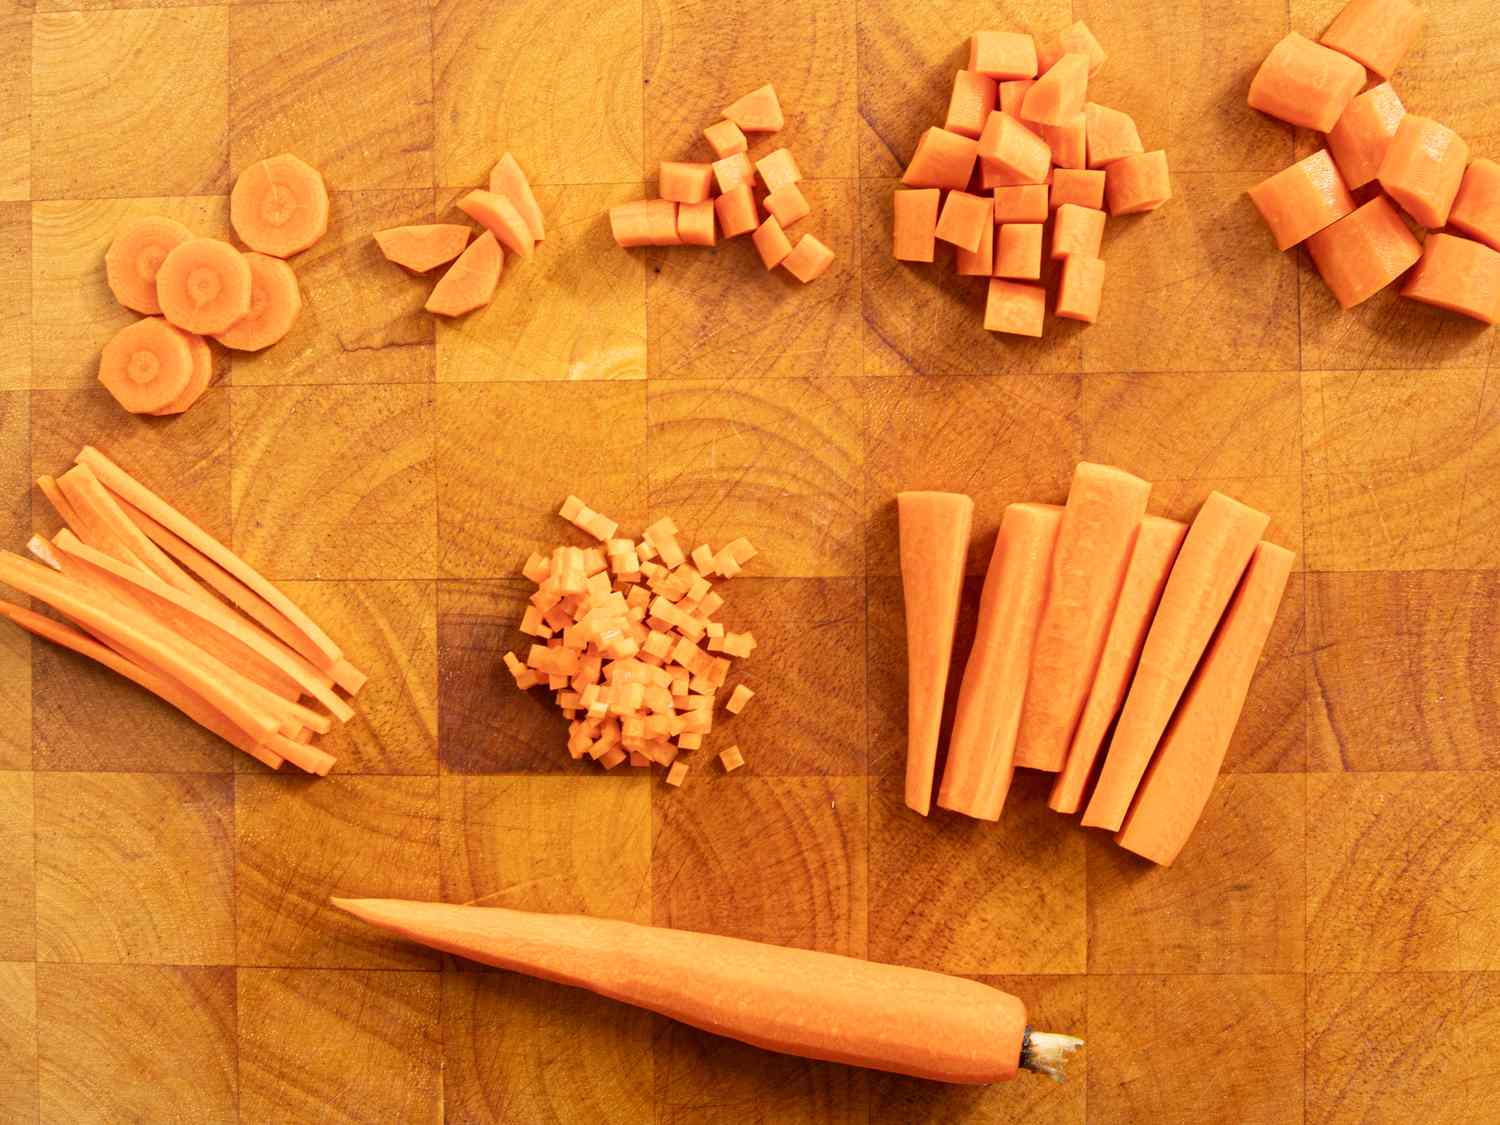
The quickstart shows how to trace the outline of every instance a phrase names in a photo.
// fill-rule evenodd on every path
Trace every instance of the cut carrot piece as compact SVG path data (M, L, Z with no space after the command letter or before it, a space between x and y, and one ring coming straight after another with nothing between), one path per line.
M976 31L971 38L968 71L995 79L1027 79L1037 74L1037 54L1034 38L1029 34L1004 31Z
M1423 11L1408 0L1349 0L1321 37L1322 44L1350 57L1381 77L1388 79L1420 35L1423 22Z
M66 526L79 533L82 525L79 516L66 496L64 496L55 479L48 475L38 476L36 483L39 489Z
M768 213L776 216L782 227L786 228L810 214L810 206L801 190L794 184L786 184L766 195L762 203Z
M1385 155L1405 113L1401 100L1389 83L1381 83L1352 99L1326 138L1329 150L1347 187L1352 190L1363 186L1376 178Z
M1088 55L1069 52L1058 59L1024 95L1022 118L1045 125L1065 125L1085 110L1090 59Z
M1188 528L1179 521L1146 515L1137 536L1094 679L1068 753L1064 768L1057 778L1048 802L1051 809L1067 814L1078 813L1108 731L1122 705L1163 590Z
M192 407L204 394L212 381L213 371L212 352L203 336L174 328L184 338L192 359L192 368L187 385L181 393L168 404L151 413L162 416L180 414Z
M724 120L705 128L704 135L717 160L734 154L746 152L748 148L748 141L740 127L732 121Z
M1170 178L1166 154L1162 149L1129 156L1110 163L1106 169L1106 200L1109 213L1117 216L1154 210L1171 198Z
M124 327L107 342L100 356L99 380L121 406L132 413L149 414L168 406L187 389L193 370L193 356L183 335L160 317L149 317L134 322Z
M375 232L374 237L383 255L389 260L414 272L422 273L453 260L462 252L469 240L470 228L460 224L442 223L399 227Z
M1055 212L1051 256L1054 260L1074 256L1089 258L1099 258L1106 218L1105 212L1072 204L1062 204Z
M731 746L719 754L719 759L726 773L732 772L744 766L745 762L743 755L738 746Z
M1044 228L1041 223L1007 223L1000 226L994 265L994 276L1024 280L1039 280L1041 275L1042 249Z
M1106 265L1102 259L1070 255L1064 261L1055 310L1056 316L1092 324L1097 321L1101 305Z
M971 252L958 247L955 256L955 267L958 275L991 277L994 272L995 224L992 217L992 208L989 200L981 200L984 210L984 219L981 226L981 238L978 250Z
M680 761L673 761L664 780L666 784L675 787L680 787L689 771L688 765Z
M543 214L528 179L513 155L507 151L492 169L489 180L489 189L492 193L507 197L521 214L534 241L542 241L545 236L545 226Z
M1100 70L1107 59L1107 55L1102 46L1084 21L1078 20L1058 34L1057 58L1068 53L1081 53L1089 58L1088 76L1092 78Z
M1054 772L1062 770L1099 663L1106 637L1150 493L1150 483L1114 467L1081 462L1075 470L1050 565L1047 597L1038 628L1015 752L1015 765Z
M201 587L151 540L129 517L120 504L86 465L74 465L55 484L63 492L77 519L81 521L75 532L81 539L120 560L147 570L178 590L193 597L208 598Z
M752 240L766 270L774 269L792 252L792 244L773 215L769 216L756 230L752 235Z
M932 263L935 255L935 237L941 191L933 189L897 190L893 193L893 255L896 260Z
M1030 285L993 277L990 283L983 327L989 331L1036 337L1042 337L1045 314L1045 289L1037 285Z
M947 131L975 138L979 136L988 117L995 109L997 93L995 78L968 70L960 70L956 73L944 126Z
M930 127L922 135L912 159L902 176L902 183L911 187L931 187L964 190L968 186L978 154L978 141L937 127Z
M235 233L250 249L274 256L285 258L313 246L326 232L329 220L329 199L325 183L317 171L293 154L281 154L250 165L236 180L230 197L230 217Z
M1500 164L1488 159L1481 158L1473 161L1466 171L1457 196L1450 210L1448 222L1451 227L1500 251Z
M1053 173L1048 205L1053 210L1065 204L1073 204L1083 207L1098 210L1103 208L1106 175L1104 171L1067 168L1056 168Z
M457 206L492 233L504 248L524 259L531 257L534 247L534 239L523 216L509 198L483 189L475 189L459 200Z
M1470 317L1492 326L1500 317L1500 252L1479 242L1444 233L1432 232L1427 235L1420 259L1401 290L1403 296Z
M746 153L737 153L714 162L711 166L721 194L726 193L743 184L753 186L754 178L754 166Z
M755 161L755 167L763 184L768 192L773 192L782 187L797 183L804 178L790 150L784 147L775 150Z
M619 246L629 248L647 246L678 245L681 241L677 226L678 205L668 200L660 199L645 199L610 206L609 215L612 235Z
M1365 67L1347 56L1292 31L1274 46L1255 74L1249 89L1248 102L1250 107L1289 123L1326 133L1333 128L1349 103L1365 84Z
M1134 119L1122 111L1088 101L1084 107L1087 162L1089 168L1100 169L1126 157L1143 153L1144 149Z
M1042 125L1042 136L1050 148L1053 163L1063 169L1084 169L1086 165L1086 114L1081 110L1074 117L1059 125Z
M978 144L978 152L983 159L1026 182L1037 184L1045 181L1051 166L1051 151L1047 143L1016 119L1004 113L990 114Z
M180 222L163 216L148 216L128 222L118 230L105 255L106 278L112 292L123 307L149 315L161 313L156 288L156 275L167 254L178 245L192 238L192 232Z
M723 117L734 123L744 132L777 132L784 126L784 118L774 87L769 83L741 97L723 110Z
M1050 173L1039 182L1035 182L1035 174L1019 174L991 160L981 158L979 162L979 176L981 188L985 190L998 189L1004 187L1029 186L1046 186L1050 181Z
M972 523L973 501L969 496L948 492L912 491L897 494L900 557L907 637L908 675L908 742L905 790L905 805L924 816L929 813L943 706Z
M1175 860L1197 824L1210 797L1291 574L1294 554L1264 541L1257 546L1244 577L1142 781L1115 840L1118 844L1159 864L1168 866Z
M249 312L251 293L251 273L244 256L227 242L208 238L192 238L174 247L164 259L156 277L158 299L167 320L183 330L209 335L225 330Z
M953 244L971 252L977 251L986 226L993 226L993 203L981 196L953 190L948 194L935 230L935 237Z
M994 188L994 217L998 224L1042 224L1048 217L1048 186L1043 184Z
M438 281L424 305L426 311L447 316L458 316L487 305L492 299L500 278L504 256L493 232L487 231L475 239Z
M1354 307L1390 284L1421 257L1421 246L1402 221L1393 205L1383 196L1377 196L1347 216L1309 238L1306 245L1315 267L1344 310Z
M667 161L662 161L659 172L659 193L661 198L680 203L700 203L710 199L714 180L714 168L713 164Z
M1206 500L1185 536L1142 649L1139 664L1124 704L1098 782L1083 816L1083 825L1118 830L1151 757L1269 522L1268 517L1216 491Z
M1248 194L1275 239L1278 250L1287 250L1354 210L1356 204L1327 149L1320 150L1248 189Z
M1037 629L1046 595L1051 559L1062 515L1061 507L1038 504L1012 504L1005 510L983 585L975 637L963 673L949 749L937 800L938 806L981 819L996 820L1000 814L1013 776L1015 745Z
M781 264L791 274L804 284L810 283L822 275L832 264L835 259L834 252L812 234L804 234Z
M225 347L246 351L259 351L285 338L301 312L302 299L295 275L290 266L284 260L252 252L244 256L250 268L252 283L250 309L246 315L214 338Z
M755 692L743 684L739 684L734 689L729 700L725 703L725 710L734 714L738 714L742 712L745 706L754 697Z
M715 246L716 239L714 203L710 200L705 200L701 202L680 204L677 211L677 235L684 245Z
M1434 230L1445 225L1462 182L1469 156L1469 146L1452 130L1432 119L1407 113L1402 118L1382 161L1378 174L1380 186L1420 225Z
M724 238L732 238L754 231L759 225L759 217L750 183L741 183L734 188L723 193L713 201L721 232Z
M1034 79L1028 78L1001 82L997 83L997 109L1025 123L1022 117L1022 110L1026 93L1034 83Z

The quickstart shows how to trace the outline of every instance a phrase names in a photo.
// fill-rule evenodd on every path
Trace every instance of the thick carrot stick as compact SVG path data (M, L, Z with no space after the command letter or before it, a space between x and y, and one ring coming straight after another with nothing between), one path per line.
M1038 628L1016 746L1015 765L1055 772L1062 769L1094 677L1150 492L1149 483L1119 469L1082 461L1075 470L1051 562L1047 598Z
M913 491L897 495L901 568L906 620L908 659L908 747L905 792L906 805L924 816L929 813L941 719L973 513L973 499L956 493Z
M426 945L487 964L589 991L659 1013L694 1027L769 1050L955 1083L980 1084L1012 1079L1021 1068L1059 1075L1062 1058L1083 1041L1029 1030L1021 1000L978 982L930 971L727 937L574 915L538 914L500 908L391 900L333 898L332 903L360 919Z
M1137 669L1111 741L1101 776L1084 814L1082 824L1118 830L1152 754L1269 521L1267 516L1215 491L1206 500L1184 539L1144 644Z
M37 478L36 482L39 489L66 526L73 530L76 534L81 534L81 519L69 500L64 496L55 479L47 474Z
M1118 844L1159 864L1171 865L1196 825L1211 794L1246 699L1253 675L1273 624L1292 569L1293 552L1263 541L1258 545L1240 585L1140 785L1131 808L1115 838Z
M1141 524L1100 662L1062 772L1058 776L1049 799L1049 808L1068 814L1078 813L1106 734L1123 702L1163 590L1188 528L1183 522L1147 515Z
M63 474L62 480L70 483L75 510L103 529L147 569L178 590L193 597L208 598L207 593L128 518L119 504L87 466L76 465Z
M57 478L56 485L74 513L78 529L75 533L84 541L114 558L135 568L146 569L146 564L116 532L106 519L101 518L85 494L81 476L71 469Z
M976 634L963 674L954 723L937 803L944 808L988 821L998 819L1013 776L1015 746L1035 638L1046 598L1051 561L1064 509L1057 505L1011 504L1004 513L982 591Z
M267 747L271 750L305 771L320 776L326 776L336 762L334 757L302 740L298 737L290 737L279 733L267 739Z

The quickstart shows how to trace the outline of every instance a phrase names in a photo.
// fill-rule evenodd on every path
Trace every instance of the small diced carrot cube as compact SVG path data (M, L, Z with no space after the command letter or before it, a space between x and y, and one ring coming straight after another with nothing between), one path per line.
M1055 213L1051 258L1058 259L1074 255L1092 258L1099 257L1106 217L1104 211L1071 204L1062 204Z
M997 109L1020 120L1025 94L1034 83L1035 79L1028 78L998 82L997 89Z
M698 612L698 616L705 618L710 617L722 607L724 600L717 592L711 592L701 600Z
M723 116L747 131L762 132L776 132L784 126L784 118L774 87L768 83L739 98L723 110Z
M715 209L712 200L706 200L696 203L687 203L679 205L678 214L678 233L683 245L712 246L716 244L715 219Z
M1066 53L1079 53L1089 57L1088 76L1093 77L1107 60L1106 53L1084 21L1079 20L1059 33L1058 40L1044 49L1039 47L1039 68L1045 70Z
M978 143L978 153L987 162L1016 177L1019 183L1039 184L1045 182L1051 167L1052 154L1047 142L1029 129L1017 119L1003 113L990 114Z
M1086 114L1081 110L1061 125L1042 125L1042 137L1050 147L1054 164L1063 169L1083 169L1086 165Z
M694 548L690 553L691 560L701 573L711 573L713 563L713 552L710 546L706 543Z
M718 757L726 773L731 772L742 767L745 763L742 753L737 745L728 748L720 753Z
M741 128L732 121L724 120L704 128L704 136L715 155L719 159L747 151L748 141Z
M785 184L765 196L763 203L768 213L775 215L782 226L786 228L810 214L810 205L799 187L795 184Z
M729 712L735 714L741 713L744 707L754 695L754 691L743 684L737 684L724 708Z
M666 784L676 787L681 786L688 772L689 768L686 763L674 760L665 778Z
M660 163L659 178L659 193L662 198L681 203L699 203L709 199L715 174L714 166L707 163L664 161Z
M989 115L995 109L997 93L996 80L992 77L967 70L960 70L956 72L944 127L948 131L975 138L979 136Z
M948 194L935 230L935 237L951 243L971 252L977 252L981 241L984 225L993 224L993 203L980 196L958 191L953 191Z
M747 632L742 634L732 633L726 633L722 639L723 643L723 650L732 656L739 658L746 658L750 656L756 646L753 634Z
M1065 259L1055 310L1059 317L1093 323L1097 320L1101 301L1106 266L1102 259L1073 255Z
M754 231L759 224L757 211L753 193L748 183L742 183L713 200L721 232L725 238L731 238Z
M1451 227L1500 251L1500 163L1480 157L1470 164L1464 176L1457 196L1451 208L1448 220Z
M1000 226L995 253L994 276L1027 280L1038 280L1041 275L1042 249L1044 226L1039 223L1008 223Z
M903 184L912 187L931 187L963 190L968 185L978 153L978 141L937 127L930 127L923 134L912 159L902 177Z
M1402 119L1381 163L1378 175L1381 188L1421 226L1432 229L1445 226L1464 177L1469 156L1469 146L1455 131L1432 119L1408 113Z
M550 559L534 551L527 560L522 569L523 576L539 585L546 581L550 574Z
M742 152L733 154L715 161L711 167L721 193L726 193L741 185L752 185L754 177L754 168L747 154Z
M610 749L597 759L598 763L606 770L612 769L621 764L626 758L625 752L617 746Z
M1045 314L1045 290L1041 286L994 278L990 283L984 322L985 330L1035 337L1042 337Z
M643 541L637 545L638 556L643 560L653 560L657 558L657 554L654 547L647 541ZM718 205L718 200L715 200L716 212ZM750 198L753 204L753 194Z
M792 244L782 229L775 216L768 216L752 235L752 240L765 268L769 270L780 264L792 252Z
M984 217L979 248L973 253L960 247L955 250L955 266L957 274L967 276L992 276L994 264L995 226L992 215L993 208L989 200L982 200L984 211Z
M553 630L543 622L541 614L534 605L528 604L525 609L520 627L520 631L529 635L545 638L551 637Z
M1022 118L1044 125L1065 125L1085 109L1090 60L1087 54L1069 51L1052 63L1025 94L1022 105Z
M782 147L771 152L755 161L755 167L767 191L773 192L782 187L799 182L803 177L793 155L788 148Z
M1072 204L1095 209L1103 209L1106 174L1103 170L1091 170L1071 168L1059 168L1054 170L1048 204L1054 210L1064 204Z
M968 70L977 74L1000 79L1022 79L1034 77L1037 73L1037 53L1034 38L1029 34L1006 31L975 31L971 38Z
M1044 223L1048 216L1048 186L1043 184L1002 187L994 188L994 217L996 222L1002 224L1014 223L1033 224Z
M1156 209L1171 197L1171 191L1167 158L1163 149L1125 157L1110 164L1106 170L1106 200L1110 215L1134 214Z
M711 585L706 577L700 575L694 581L688 592L688 598L697 604L711 592Z
M834 252L812 234L804 234L793 249L781 263L786 270L804 284L810 283L826 272L835 259Z
M1132 117L1122 111L1088 101L1085 106L1085 123L1087 164L1090 169L1102 169L1117 160L1144 152L1137 128Z
M630 590L625 594L627 604L633 607L645 607L651 600L649 592L640 586L632 586Z
M758 555L758 551L747 538L740 536L727 543L721 550L743 566Z
M631 767L638 768L648 768L652 761L644 754L636 750L629 751L629 763Z
M893 191L893 255L896 260L931 263L935 256L935 238L941 192L935 188L899 190Z
M586 576L591 577L607 570L607 559L603 549L596 547L583 548L582 555L584 572ZM611 524L611 527L617 529L617 525ZM598 516L596 512L591 515Z
M564 519L570 522L576 522L587 509L583 502L577 497L570 494L563 503L558 514Z
M678 735L676 740L679 750L684 751L700 750L703 740L702 734L685 732Z

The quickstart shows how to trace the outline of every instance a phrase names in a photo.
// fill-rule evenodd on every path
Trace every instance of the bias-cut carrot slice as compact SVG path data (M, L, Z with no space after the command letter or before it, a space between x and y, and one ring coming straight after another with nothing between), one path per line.
M958 247L955 256L955 267L957 274L965 276L992 276L994 271L995 224L992 217L992 208L989 200L980 200L983 204L984 216L981 228L981 238L978 248L972 252Z
M294 272L284 260L252 252L245 255L252 279L250 310L246 315L214 338L225 347L245 351L261 350L283 339L296 321L302 309L302 298Z
M1106 218L1102 210L1081 207L1073 204L1063 204L1055 211L1051 257L1057 259L1078 256L1089 258L1099 258Z
M1019 121L1003 113L992 113L987 121L978 143L978 153L986 161L1016 176L1022 183L1044 183L1051 168L1052 155L1048 144Z
M1045 311L1045 291L1043 287L992 277L987 297L984 324L985 330L1040 338L1043 334Z
M1051 560L1046 602L1038 628L1015 752L1015 765L1055 772L1062 769L1095 674L1150 493L1151 484L1117 468L1082 461L1075 469Z
M752 232L759 226L759 217L752 190L748 182L743 182L715 198L713 202L720 229L724 238L731 238Z
M98 379L121 406L132 413L149 414L168 405L187 388L193 369L192 353L183 335L160 317L148 317L125 326L108 341L101 353Z
M542 241L546 235L543 214L528 179L513 155L507 151L491 171L489 182L489 191L508 198L522 216L534 241Z
M1451 227L1500 251L1500 164L1488 159L1481 158L1473 161L1466 171L1457 196L1450 211L1448 222Z
M980 196L953 190L944 202L934 236L971 252L977 251L985 228L993 225L993 210L992 201Z
M1215 491L1205 501L1184 539L1145 641L1137 669L1117 723L1100 777L1082 819L1083 825L1118 830L1142 776L1193 673L1270 520L1267 516Z
M704 135L717 160L738 153L746 152L748 148L748 141L740 127L730 120L715 122L704 130Z
M943 706L972 523L973 500L956 492L908 491L897 494L900 562L906 622L908 667L908 742L905 790L906 805L923 816L929 813Z
M711 165L720 193L726 193L743 184L753 186L754 178L754 166L746 153L740 152L717 160Z
M790 150L784 147L772 151L755 162L755 167L763 184L768 192L773 192L782 187L797 183L804 178Z
M1125 112L1089 101L1084 107L1087 163L1090 169L1106 168L1114 161L1145 152L1134 120Z
M1041 275L1042 251L1044 227L1041 223L1005 223L1000 226L994 264L994 276L1024 280L1039 280Z
M1292 31L1274 46L1255 74L1249 89L1248 102L1250 107L1290 123L1325 133L1332 129L1348 104L1364 85L1365 71L1362 65L1345 55L1314 42Z
M1060 167L1053 171L1048 203L1049 208L1054 210L1064 204L1072 204L1097 210L1103 209L1106 175L1104 171Z
M810 283L826 272L836 258L833 251L812 234L803 234L792 250L781 262L782 267L804 284Z
M193 238L179 244L168 253L156 276L158 298L167 321L185 330L206 335L223 331L250 311L251 273L243 254L225 241L208 238Z
M1307 249L1321 277L1344 309L1356 306L1393 282L1421 257L1421 246L1402 221L1392 204L1383 196L1377 196L1347 216L1313 235L1306 242Z
M1388 82L1383 82L1352 99L1327 137L1327 144L1346 186L1352 190L1363 186L1376 178L1385 155L1405 113L1402 101Z
M977 140L933 126L927 129L920 139L911 161L902 176L902 183L909 187L948 188L962 191L968 186L978 154Z
M1056 316L1092 324L1097 321L1101 305L1105 274L1105 262L1101 259L1070 255L1064 261L1055 308Z
M786 184L764 196L763 204L767 212L776 216L782 227L786 228L810 214L810 206L803 193L795 184Z
M504 255L493 232L488 230L470 244L437 282L424 305L427 311L446 316L459 316L488 304L492 299L502 271Z
M609 211L612 234L619 246L626 247L677 245L681 241L677 231L677 204L663 198L632 201L612 206Z
M1090 61L1088 55L1069 52L1058 59L1025 94L1022 117L1046 125L1065 125L1085 110L1088 78Z
M1129 156L1111 162L1106 168L1106 201L1110 215L1132 214L1154 210L1171 198L1170 178L1166 154L1162 149Z
M770 270L782 263L792 250L792 244L773 215L769 216L756 230L752 235L752 241L766 269Z
M129 221L118 230L105 255L106 277L112 293L124 307L149 315L161 313L154 279L167 254L178 245L194 236L184 224L163 216L148 216Z
M475 189L458 201L459 208L491 232L505 249L525 259L533 254L534 240L523 216L509 198L483 189Z
M1171 569L1188 529L1186 523L1149 515L1141 523L1092 686L1071 743L1063 770L1059 773L1048 801L1050 809L1067 814L1078 813L1110 725L1120 710Z
M207 390L212 380L213 364L212 352L204 338L197 334L175 329L182 335L189 348L193 364L188 383L182 392L168 404L151 413L162 416L180 414L192 407Z
M714 165L705 163L662 161L659 170L659 191L661 198L680 203L700 203L710 199L714 179Z
M935 236L941 193L937 188L930 189L896 190L893 194L893 255L896 260L932 263L935 255Z
M971 36L968 70L976 74L997 79L1029 79L1037 74L1037 53L1034 38L1029 34L1004 31L977 31Z
M1469 155L1468 145L1454 131L1432 119L1407 113L1402 118L1381 163L1378 176L1382 188L1421 226L1434 230L1445 225L1463 179Z
M723 110L723 117L732 122L745 132L777 132L784 126L784 117L774 87L769 83L741 97Z
M1500 252L1479 242L1444 233L1432 232L1427 235L1419 261L1408 277L1401 291L1403 296L1471 317L1487 324L1494 324L1500 317Z
M1248 189L1248 195L1273 235L1279 250L1287 250L1356 209L1356 204L1327 149L1320 150Z
M686 245L712 246L716 243L715 215L714 204L710 199L699 202L679 204L677 212L677 233L681 242Z
M417 273L426 272L452 260L462 253L469 240L470 228L461 224L440 223L399 227L375 232L374 237L383 255L392 262Z
M1022 223L1027 224L1042 224L1048 217L1048 186L1044 184L1001 187L994 188L994 214L996 222L1002 224Z
M1173 863L1197 824L1210 797L1291 574L1294 554L1264 541L1257 546L1244 577L1138 789L1134 801L1115 839L1118 844L1163 866Z
M231 223L237 235L252 250L278 257L288 257L312 246L326 233L329 220L329 199L325 183L317 171L293 154L281 154L250 165L236 180L230 199Z
M208 596L197 583L147 536L128 516L121 505L86 465L74 465L54 484L64 495L76 517L70 523L79 538L122 562L150 571L163 581L189 596L204 598Z
M946 130L963 135L978 138L989 115L995 109L997 93L995 78L968 70L960 70L955 73L953 88L944 124Z
M1006 507L983 585L975 637L963 672L948 755L937 800L938 806L984 820L998 820L1013 776L1015 747L1036 634L1047 592L1052 556L1063 512L1059 506L1022 503Z
M1349 0L1320 38L1321 43L1354 59L1383 78L1389 78L1419 36L1423 22L1423 11L1408 0Z

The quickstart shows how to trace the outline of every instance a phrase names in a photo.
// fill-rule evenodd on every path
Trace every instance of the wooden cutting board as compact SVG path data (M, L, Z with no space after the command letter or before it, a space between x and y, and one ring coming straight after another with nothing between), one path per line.
M328 780L271 775L92 666L0 631L0 1120L23 1122L989 1122L1108 1123L1481 1121L1500 1097L1500 649L1500 390L1493 333L1387 294L1341 314L1305 259L1276 252L1243 192L1313 144L1243 105L1253 67L1289 28L1317 35L1337 0L1188 5L774 0L752 5L562 0L352 0L156 8L23 0L0 13L0 525L7 548L57 525L28 483L93 441L166 493L308 605L371 674L358 721L326 742L341 762ZM997 517L1012 500L1060 501L1080 457L1122 465L1154 481L1153 510L1184 518L1215 487L1263 507L1300 564L1206 820L1176 867L1158 871L1045 809L1046 779L1023 775L999 826L913 816L902 807L903 641L892 494L912 486L969 491L979 514L962 645ZM468 900L698 928L976 975L1024 996L1038 1024L1088 1037L1071 1082L958 1089L775 1057L570 990L456 964L362 928L326 907L333 893ZM1111 55L1091 95L1133 113L1148 144L1169 150L1176 197L1158 213L1109 224L1103 319L1026 342L981 331L982 282L888 259L889 192L922 127L940 120L967 33L981 26L1052 29L1083 16ZM569 491L634 529L670 513L694 542L748 534L763 554L731 588L727 616L761 641L744 674L759 695L709 743L742 746L750 767L726 778L705 754L678 792L652 777L574 767L556 715L513 689L498 659L516 644L524 555L566 533L552 512ZM165 422L122 417L93 380L98 347L128 319L104 287L100 255L127 216L160 212L224 236L227 189L244 165L290 149L322 169L334 194L329 236L294 262L307 304L293 334L263 355L219 357L218 384L189 415ZM808 288L763 271L749 245L626 253L612 246L604 210L646 192L658 159L705 157L698 133L733 96L774 81L814 213L802 222L839 255L829 275ZM492 308L440 325L420 311L428 286L379 258L371 230L442 218L506 149L532 174L550 232L531 262L509 262ZM1431 0L1425 37L1395 80L1405 99L1498 154L1500 45L1481 3Z

